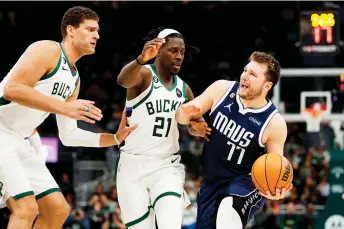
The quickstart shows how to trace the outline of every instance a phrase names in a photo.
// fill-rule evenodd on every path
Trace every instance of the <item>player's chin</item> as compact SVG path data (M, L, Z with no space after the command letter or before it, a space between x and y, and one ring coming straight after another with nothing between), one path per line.
M245 99L247 99L249 97L247 92L242 92L238 91L240 92L238 93L240 98Z
M90 48L86 50L85 51L85 55L91 55L95 53L95 49L94 48Z
M178 74L180 70L181 66L173 65L170 67L170 72L173 74Z

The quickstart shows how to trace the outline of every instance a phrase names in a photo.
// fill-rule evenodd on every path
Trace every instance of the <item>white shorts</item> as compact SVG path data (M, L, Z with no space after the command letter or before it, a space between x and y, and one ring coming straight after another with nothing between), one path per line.
M127 228L146 220L152 221L152 219L146 219L152 215L151 213L157 201L165 196L175 196L183 199L185 206L189 205L190 201L184 190L185 176L184 166L180 162L181 158L180 155L172 155L164 159L160 159L149 157L142 155L133 155L125 153L120 153L118 162L117 163L117 173L116 180L119 204L121 209L123 222L125 223Z
M0 154L3 160L0 160L0 182L4 183L6 187L6 192L0 202L0 207L2 208L6 206L7 199L11 196L16 200L34 194L37 200L53 192L60 191L59 187L44 163L31 145L28 139L25 139L17 133L3 127L0 122Z

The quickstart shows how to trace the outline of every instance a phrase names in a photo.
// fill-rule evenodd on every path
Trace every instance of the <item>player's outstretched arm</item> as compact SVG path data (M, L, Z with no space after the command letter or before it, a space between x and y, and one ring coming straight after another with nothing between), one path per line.
M176 119L179 124L185 125L189 125L191 120L198 120L201 116L212 108L221 98L228 88L232 83L232 81L222 80L218 80L212 84L200 95L191 101L187 103L180 106L177 111L176 115Z
M204 137L207 141L209 141L208 136L206 136L210 134L211 130L208 126L203 117L202 115L199 119L190 121L190 125L188 125L188 130L191 135L196 136ZM192 101L194 99L194 95L190 87L187 84L186 88L186 92L188 100L188 101Z
M283 117L278 113L276 113L271 120L268 125L263 136L262 143L266 142L265 144L267 153L277 153L283 156L284 149L284 145L287 137L287 126L285 121ZM285 193L289 191L292 187L292 185L289 190L285 190L285 187L281 190L277 189L278 190L275 190L276 195L273 196L269 191L265 192L268 194L264 195L262 192L261 195L262 195L269 199L275 200L282 199L285 197Z
M33 88L36 83L40 80L42 76L52 71L55 67L60 57L60 50L56 43L49 41L38 41L29 46L19 59L11 71L10 75L11 75L4 89L4 98L10 101L15 102L24 106L40 110L51 113L64 115L74 119L81 120L93 123L95 122L89 118L100 120L102 116L98 111L99 109L94 107L94 102L83 100L76 101L73 103L66 103L57 99L44 95ZM91 108L94 112L84 112L85 105Z
M59 132L59 137L62 143L66 146L93 147L107 147L115 145L120 145L125 138L133 131L137 128L137 125L126 127L126 118L123 114L119 130L116 134L100 133L100 134L87 131L81 129L77 127L77 121L62 115L56 115L58 128ZM78 85L78 86L74 93L66 102L72 102L76 101L79 93L80 85L80 79Z
M120 85L125 88L131 88L136 87L142 85L143 81L146 78L144 77L151 74L150 70L142 66L145 64L145 63L156 56L161 46L165 41L164 39L157 38L155 39L147 42L144 47L142 53L137 58L126 65L122 68L120 74L118 75L117 82Z

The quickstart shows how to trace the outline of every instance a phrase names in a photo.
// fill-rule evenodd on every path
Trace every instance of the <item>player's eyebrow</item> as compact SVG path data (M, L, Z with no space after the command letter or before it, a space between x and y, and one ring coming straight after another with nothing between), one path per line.
M96 26L86 26L87 29L97 29L98 33L100 31L100 27Z
M257 76L257 73L253 71L253 70L246 67L244 68L252 74L256 76Z

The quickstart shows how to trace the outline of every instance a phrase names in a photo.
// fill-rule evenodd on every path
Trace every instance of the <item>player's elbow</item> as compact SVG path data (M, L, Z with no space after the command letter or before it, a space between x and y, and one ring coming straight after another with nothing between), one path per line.
M125 77L122 77L124 76L120 73L117 78L117 84L125 88L126 88Z
M133 87L134 86L136 85L132 82L131 82L129 77L125 74L121 72L118 76L117 79L117 84L123 87L124 88L128 89Z
M64 134L60 132L59 135L60 140L63 145L69 147L74 146L71 140L68 135Z
M13 84L9 84L4 87L4 93L3 95L4 99L11 101L15 100L18 96L20 92L20 87L19 89L18 85Z

